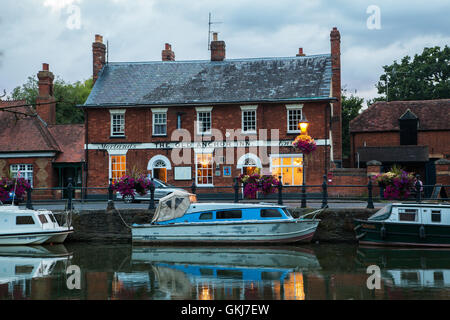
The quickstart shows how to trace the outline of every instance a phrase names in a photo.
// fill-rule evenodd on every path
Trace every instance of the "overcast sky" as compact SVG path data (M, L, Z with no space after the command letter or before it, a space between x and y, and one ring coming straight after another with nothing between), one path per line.
M26 82L28 76L35 75L41 68L43 62L50 64L50 69L56 75L69 82L88 79L92 74L92 44L95 34L101 34L109 43L109 61L161 61L161 52L166 42L171 43L177 60L196 60L209 59L208 42L208 13L212 12L212 20L223 23L213 25L212 30L219 32L219 39L226 41L226 58L294 56L301 46L307 55L330 53L329 32L335 25L341 32L342 86L366 99L377 96L375 85L383 71L382 66L408 55L420 54L424 47L450 45L450 0L369 1L275 0L48 0L0 0L0 28L2 32L0 43L0 93L5 89L9 94L13 88Z

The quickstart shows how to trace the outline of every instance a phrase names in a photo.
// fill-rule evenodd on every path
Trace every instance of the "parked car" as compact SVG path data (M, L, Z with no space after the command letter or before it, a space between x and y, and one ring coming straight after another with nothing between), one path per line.
M167 195L175 191L176 190L180 190L184 191L184 189L175 187L175 186L166 183L158 179L154 179L153 182L155 186L154 199L158 200ZM129 203L136 202L142 200L150 200L150 191L148 190L146 195L141 195L137 193L136 192L134 196L132 195L122 195L118 190L116 193L116 198L118 199L122 199L125 203Z

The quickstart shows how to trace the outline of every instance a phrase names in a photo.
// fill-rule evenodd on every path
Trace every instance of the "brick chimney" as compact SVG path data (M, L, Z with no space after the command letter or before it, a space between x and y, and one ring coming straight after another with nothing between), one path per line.
M49 66L47 63L43 63L42 70L37 73L38 81L38 96L36 100L36 111L43 121L44 120L48 125L52 125L56 123L56 104L53 91L53 83L54 77L53 73L49 71Z
M162 50L162 61L175 61L175 55L170 44L168 43L165 44L165 48L166 49Z
M338 99L337 101L332 103L333 107L332 127L333 141L333 158L337 168L342 166L342 121L341 98L341 67L340 58L341 54L340 49L340 33L335 26L330 33L332 73L332 96Z
M211 54L211 61L223 61L225 58L225 42L223 41L218 41L218 35L215 31L215 33L213 33L213 40L210 44Z
M101 70L106 63L106 47L103 43L103 37L100 35L95 35L95 43L94 41L92 45L93 57L93 83L95 84L96 80L98 79L98 75Z
M303 48L299 48L299 50L297 54L295 55L298 56L305 56L305 54L303 52Z

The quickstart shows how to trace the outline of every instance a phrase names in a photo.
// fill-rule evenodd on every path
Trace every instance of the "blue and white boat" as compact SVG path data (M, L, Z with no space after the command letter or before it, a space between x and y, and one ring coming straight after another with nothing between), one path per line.
M310 242L313 237L320 220L315 218L321 209L308 214L311 218L304 216L297 218L293 218L285 206L260 203L261 204L227 203L197 203L192 201L195 196L185 192L175 192L159 200L159 204L151 223L132 226L132 242L157 243L189 243L194 242L203 244L208 243L277 243Z

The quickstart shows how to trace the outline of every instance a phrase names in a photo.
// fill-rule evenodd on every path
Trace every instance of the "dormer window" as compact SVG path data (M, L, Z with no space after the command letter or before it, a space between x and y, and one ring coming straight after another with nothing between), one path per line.
M419 124L417 116L409 109L399 118L400 138L400 145L417 145L417 133Z

